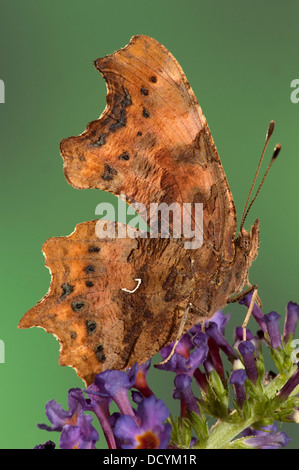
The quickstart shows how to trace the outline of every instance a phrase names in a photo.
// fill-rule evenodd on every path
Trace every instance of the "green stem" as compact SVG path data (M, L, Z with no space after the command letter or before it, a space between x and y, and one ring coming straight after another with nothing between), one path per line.
M212 428L208 439L202 447L199 443L198 448L213 449L222 449L226 447L231 441L245 429L253 424L258 418L254 415L245 421L240 419L236 422L226 421L218 421ZM239 414L237 412L235 409L230 415L232 419Z
M257 403L257 406L252 406L251 411L251 415L247 420L243 421L236 410L231 412L228 419L224 421L220 420L211 428L209 438L203 443L197 443L192 448L221 449L228 447L229 443L248 427L257 422L262 418L261 413L261 408ZM264 393L268 399L272 399L296 370L297 366L293 366L286 374L278 374L268 385L264 387Z

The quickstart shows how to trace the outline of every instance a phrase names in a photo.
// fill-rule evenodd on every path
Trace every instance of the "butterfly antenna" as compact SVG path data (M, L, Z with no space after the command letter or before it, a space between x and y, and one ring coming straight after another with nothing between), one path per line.
M260 190L271 167L281 148L280 143L275 147L271 161L267 169L260 185L252 201L248 207L249 201L251 196L257 179L266 150L270 139L273 133L275 124L274 121L271 121L268 128L266 136L265 143L263 149L257 169L251 186L244 208L241 220L240 227L240 232L244 224L249 211L253 204Z
M246 211L243 219L243 223L241 222L240 230L242 228L246 218L251 208L259 193L264 182L271 167L278 155L281 149L281 145L279 144L277 144L274 149L272 157L270 162L266 170L262 180L258 188L254 197L251 202Z

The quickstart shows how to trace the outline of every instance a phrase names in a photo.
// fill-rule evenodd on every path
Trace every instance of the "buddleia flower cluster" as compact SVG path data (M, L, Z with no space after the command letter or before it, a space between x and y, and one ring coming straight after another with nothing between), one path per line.
M274 311L264 315L256 303L252 313L259 327L256 335L246 329L246 340L243 340L243 328L235 327L233 341L229 342L225 335L229 314L224 315L220 310L207 322L203 331L201 325L195 325L180 340L173 355L163 364L157 366L164 373L173 375L173 399L180 401L180 416L172 417L165 403L153 392L148 382L148 373L152 360L140 365L136 364L126 371L107 370L97 375L92 385L85 389L74 388L68 391L68 409L64 410L54 399L46 403L46 414L51 424L39 424L38 428L60 433L59 447L63 449L93 449L98 448L121 449L237 449L241 448L274 449L285 447L291 440L281 428L281 423L299 422L299 372L294 344L294 337L299 315L299 307L296 303L288 302L283 327L280 315ZM269 350L275 372L265 369L264 354L265 350ZM106 442L100 442L98 433L93 424L97 419L102 427ZM169 358L173 343L159 351L163 360ZM55 448L53 442L49 440L35 448ZM239 302L249 308L252 293ZM117 404L117 412L110 412L112 403Z

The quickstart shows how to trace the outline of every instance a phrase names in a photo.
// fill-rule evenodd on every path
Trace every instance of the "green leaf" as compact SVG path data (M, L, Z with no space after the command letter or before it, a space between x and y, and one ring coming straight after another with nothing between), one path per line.
M181 447L184 448L188 448L190 447L191 437L191 424L189 420L187 418L183 418L180 423L180 427L179 425L180 431L180 439Z
M203 417L194 412L190 412L190 421L191 425L195 432L197 436L199 441L204 441L208 439L209 433L208 429L207 420Z

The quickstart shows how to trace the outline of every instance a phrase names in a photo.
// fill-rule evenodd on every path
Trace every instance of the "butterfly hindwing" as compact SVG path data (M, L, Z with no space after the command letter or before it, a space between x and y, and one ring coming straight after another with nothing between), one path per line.
M69 237L55 237L48 240L43 247L46 263L52 274L52 279L49 292L39 303L25 314L20 323L21 328L40 326L57 337L61 343L60 365L70 365L76 369L78 375L88 383L93 381L95 374L108 368L123 369L132 365L137 361L141 363L171 341L176 336L178 317L174 314L177 307L186 305L194 287L190 260L180 240L139 238L98 239L95 233L96 221L78 224L75 231ZM141 284L136 288L139 278Z

